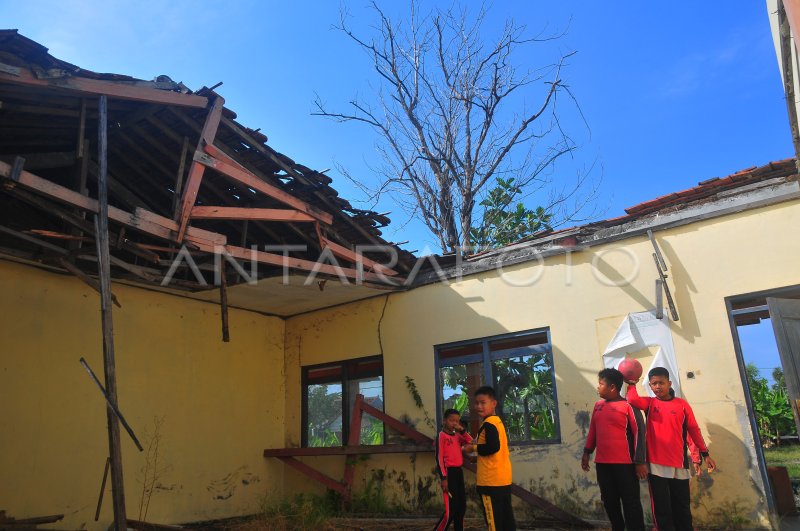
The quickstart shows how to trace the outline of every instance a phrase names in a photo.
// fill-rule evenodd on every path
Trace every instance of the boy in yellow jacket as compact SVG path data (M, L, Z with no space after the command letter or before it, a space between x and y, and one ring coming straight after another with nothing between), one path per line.
M476 438L476 444L464 448L471 452L477 452L477 490L481 498L481 503L489 531L516 531L516 526L511 503L512 472L506 431L501 419L495 412L497 404L495 391L492 387L484 386L474 392L474 410L483 420Z

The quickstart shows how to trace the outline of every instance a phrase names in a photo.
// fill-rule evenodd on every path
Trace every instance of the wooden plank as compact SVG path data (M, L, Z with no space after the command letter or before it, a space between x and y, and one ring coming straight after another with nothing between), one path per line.
M139 531L177 531L184 530L187 528L181 527L140 521L131 519L127 519L127 525L128 529L133 529Z
M193 242L217 245L225 245L228 239L225 235L194 227L188 227L186 233L186 240ZM158 225L165 228L174 233L173 240L178 241L177 237L178 225L175 221L145 209L137 208L134 213L138 218Z
M189 141L188 137L184 136L182 146L179 164L176 176L175 184L174 188L172 209L173 217L177 216L177 208L179 200L182 194L183 183L183 179L185 171L186 157L187 159Z
M594 529L595 526L572 514L565 511L559 507L525 489L518 485L512 483L511 488L511 494L519 498L530 505L538 508L550 516L570 525L574 527L586 529Z
M133 85L122 82L107 81L71 76L66 76L58 78L38 79L29 68L21 68L18 76L4 72L0 72L0 81L21 85L38 87L62 89L90 95L105 95L115 98L154 103L200 108L205 108L208 102L207 98L195 95L183 94L171 91Z
M433 448L432 444L426 445L421 445L389 444L390 445L369 445L347 446L323 447L287 448L271 449L265 449L263 453L264 457L300 457L323 456L348 455L394 454L403 453L433 452Z
M58 261L62 267L77 277L97 292L102 295L101 287L98 281L92 278L76 266L63 258L59 258ZM122 307L117 298L112 292L111 295L111 299L116 306L120 308Z
M91 198L42 178L24 170L20 173L18 183L47 197L85 210L90 212L97 213L99 208L97 200ZM167 240L174 241L172 233L168 228L115 207L108 206L108 215L110 219L141 231ZM0 177L10 178L12 168L9 164L0 161ZM148 212L142 209L141 212Z
M87 109L86 106L86 98L81 98L79 125L77 144L75 155L78 157L82 157L84 152L85 130Z
M273 221L292 222L314 222L315 218L298 210L236 207L212 206L195 206L191 212L190 218L195 219L216 219L239 220Z
M364 401L361 406L364 412L380 420L386 425L418 443L418 444L429 445L433 445L433 439L427 436L413 428L377 409Z
M355 398L351 414L348 437L348 446L355 446L360 444L360 436L363 410L362 405L364 398L362 394L357 394ZM345 487L345 491L343 497L343 502L349 503L352 498L352 484L354 479L356 460L348 456L345 460L345 464L343 476L343 483Z
M63 519L65 514L56 514L58 515L53 515L24 518L16 518L0 519L0 524L16 526L21 526L26 525L35 526L43 524L53 523Z
M27 153L18 155L25 159L25 167L30 170L65 167L70 166L75 163L76 159L75 152L68 152ZM8 160L9 156L2 156Z
M268 158L299 182L306 185L312 184L310 180L295 170L289 165L284 162L273 149L258 140L236 124L233 120L223 117L222 124L238 135L243 139L252 147ZM375 244L383 244L381 240L367 230L350 216L341 211L330 203L330 199L321 191L315 189L314 195L338 214L341 218L369 241Z
M95 219L98 259L98 273L101 292L101 318L105 384L106 395L108 400L107 409L107 425L108 429L114 523L117 531L122 531L127 528L119 421L114 411L117 406L117 390L112 309L109 242L108 234L109 206L107 200L107 95L100 95L98 107L98 162L100 170L98 177L98 214Z
M204 166L194 161L191 166L176 218L178 225L178 241L182 241L192 208L195 203L204 172ZM224 104L224 99L218 96L215 99L209 111L198 141L195 153L201 153L204 145L208 143L212 143L219 125L219 121L221 117Z
M8 193L24 202L42 210L46 213L64 221L74 227L84 232L94 234L94 229L93 225L82 218L78 214L74 214L54 205L39 197L27 191L17 188L18 189L9 190ZM157 254L147 251L142 245L135 242L125 241L123 246L126 250L151 262L158 265L160 258Z
M346 490L345 486L341 483L298 460L291 457L278 457L281 461L306 475L324 485L328 488L337 492L344 494Z
M99 494L98 499L94 520L97 521L99 520L103 500L108 476L110 467L110 458L107 458L105 464L104 471Z
M328 239L321 236L320 239L323 247L328 247L335 255L355 263L359 261L364 265L379 273L389 276L394 276L398 274L397 271L393 270L351 250Z
M264 181L248 170L231 159L219 149L212 145L206 145L204 149L208 156L199 153L195 155L195 160L206 166L210 167L234 180L307 214L328 225L332 225L333 219L332 215L317 208L299 199L285 191Z

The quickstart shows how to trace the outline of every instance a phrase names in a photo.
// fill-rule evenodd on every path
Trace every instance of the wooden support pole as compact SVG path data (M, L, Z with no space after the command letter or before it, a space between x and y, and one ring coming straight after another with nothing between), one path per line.
M89 139L84 139L79 145L81 152L78 159L80 163L76 170L75 183L76 191L84 196L88 196L87 182L88 176L89 148ZM70 250L79 249L82 245L82 241L79 239L70 243ZM86 217L85 211L79 209L75 209L75 215L83 219ZM77 230L73 227L71 234L78 236L83 236L83 232ZM81 101L85 110L85 100Z
M363 410L362 405L364 398L362 394L357 394L355 398L354 404L351 415L347 445L352 446L359 445ZM351 456L345 456L345 464L343 482L345 489L342 499L342 503L349 503L352 498L352 484L354 479L355 469L355 459Z
M60 257L58 260L59 264L65 269L77 277L93 289L102 295L101 285L97 281L86 274L75 265L64 258ZM111 292L110 296L113 303L120 308L122 307L115 295Z
M110 458L107 458L105 464L103 476L95 515L94 520L97 521L99 520L105 490L110 466Z
M86 98L81 98L80 110L78 135L76 152L76 156L80 158L84 156L85 152L84 148L85 134L86 114L87 110L86 105Z
M98 177L98 213L96 217L96 230L99 276L101 291L101 314L105 383L105 387L109 402L115 406L117 405L117 385L116 378L111 293L110 261L108 227L107 160L107 96L101 94L98 105L98 162L100 170ZM111 405L107 404L107 415L109 446L109 454L111 462L111 476L114 523L115 531L125 531L127 527L119 422Z
M185 165L188 152L188 147L189 141L188 137L184 136L178 170L177 172L173 197L173 204L172 208L173 218L177 217L177 209L182 192L183 184L183 178L185 171Z
M220 260L220 302L221 310L222 332L222 336L223 342L230 342L228 315L227 285L226 270L226 260Z
M328 488L344 495L346 491L346 486L300 461L292 457L278 457L278 459L306 475L322 484Z

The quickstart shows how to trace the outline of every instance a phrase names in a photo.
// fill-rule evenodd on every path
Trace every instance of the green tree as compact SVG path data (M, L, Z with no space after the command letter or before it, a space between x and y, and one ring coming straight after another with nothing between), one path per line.
M550 230L553 214L540 206L534 209L527 208L522 202L518 202L516 206L512 206L513 201L524 191L515 183L515 179L513 177L506 179L498 178L495 186L480 203L483 208L482 221L474 228L470 229L470 241L473 252L478 252L510 244L542 230Z
M308 445L312 447L324 447L342 445L341 439L342 394L339 388L332 392L327 385L311 385L308 389ZM332 429L335 425L336 432Z
M755 416L762 445L774 440L779 445L781 435L789 435L796 434L796 426L785 386L782 370L776 368L773 372L776 382L770 387L767 380L761 376L757 367L751 363L745 366Z

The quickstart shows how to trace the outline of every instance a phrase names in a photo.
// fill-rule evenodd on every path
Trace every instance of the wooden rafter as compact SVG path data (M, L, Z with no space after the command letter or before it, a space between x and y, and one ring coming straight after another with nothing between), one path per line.
M204 172L205 166L197 162L193 162L190 169L176 218L178 225L178 240L182 241L185 233L191 211L195 203ZM214 100L207 115L206 120L200 135L195 153L202 153L203 145L212 144L218 128L224 104L224 99L218 95Z
M195 153L195 161L212 168L232 179L311 216L327 225L331 225L333 221L332 215L320 210L277 187L264 181L229 157L218 148L208 143L204 147L205 154Z
M65 76L54 78L37 78L30 69L22 67L12 67L16 69L11 73L7 71L0 71L0 82L4 82L27 86L62 89L77 92L82 94L99 95L104 94L110 97L144 102L200 108L206 107L208 101L205 97L180 93L172 91L143 86L139 86L119 81L106 81L73 76Z
M171 241L176 241L177 224L171 220L143 209L137 209L138 214L127 212L123 210L109 205L108 210L109 219L127 226L160 238ZM26 171L22 170L19 175L18 184L57 201L71 205L93 213L99 212L98 201ZM221 245L228 240L224 235L190 227L186 233L186 240L194 244ZM12 173L12 166L0 160L0 177L10 178Z
M236 207L210 206L196 206L191 211L190 218L195 219L211 219L244 220L296 222L313 222L315 218L298 210Z
M284 266L291 269L316 272L322 274L337 276L342 275L350 279L385 284L389 270L380 275L372 272L361 272L355 269L317 262L229 245L225 235L193 227L187 227L185 239L203 252L214 253L224 249L233 257L245 260L254 259L258 262L276 266ZM109 205L108 210L109 219L148 234L170 241L179 241L177 236L178 228L177 222L139 207L133 214ZM49 198L92 212L97 212L99 207L96 200L37 176L22 169L16 182L21 185ZM12 166L0 160L0 177L10 178L12 172ZM394 277L396 283L404 282L402 278ZM381 266L370 261L377 271Z
M374 271L386 275L391 276L398 275L397 271L380 264L360 254L321 236L321 240L322 246L330 249L334 255L354 263L362 263L365 267L370 268Z
M302 184L311 185L311 181L303 175L298 172L288 164L271 148L261 142L229 118L223 117L221 121L222 124L243 139L258 152L265 156L292 177ZM384 243L378 238L377 238L351 217L342 212L337 208L332 208L344 221L368 240L376 244ZM313 194L325 204L331 206L329 198L325 194L318 190L314 190ZM179 117L183 114L179 112L173 113Z

